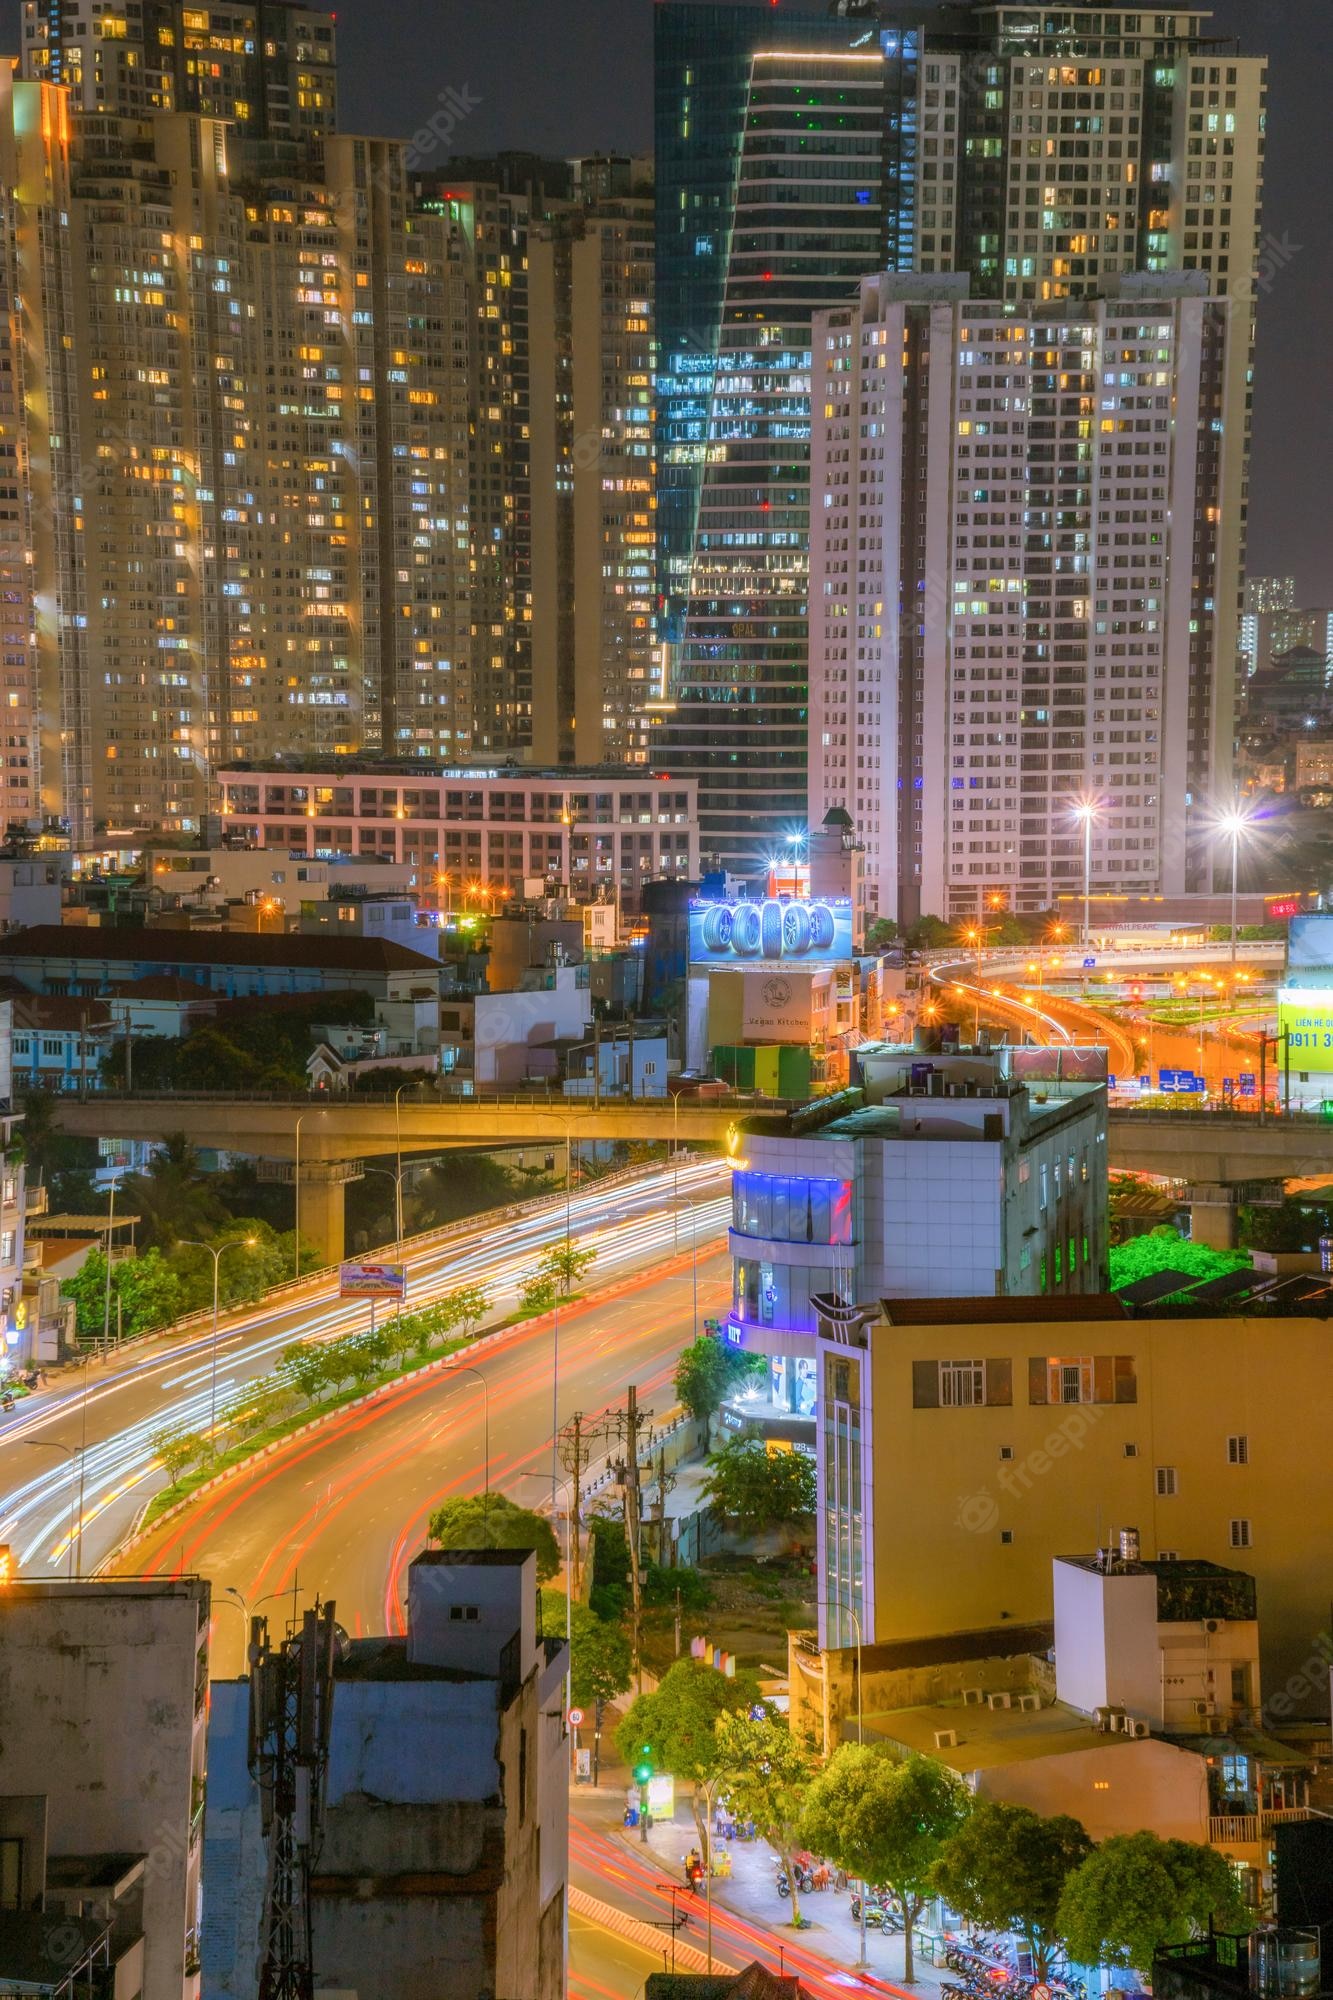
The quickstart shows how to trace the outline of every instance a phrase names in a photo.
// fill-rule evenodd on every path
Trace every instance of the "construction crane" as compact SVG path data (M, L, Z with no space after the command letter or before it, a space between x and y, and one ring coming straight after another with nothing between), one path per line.
M259 2000L313 2000L314 1976L310 1914L310 1874L322 1822L338 1633L332 1602L304 1612L299 1633L272 1647L265 1617L251 1618L248 1764L259 1788L267 1858Z

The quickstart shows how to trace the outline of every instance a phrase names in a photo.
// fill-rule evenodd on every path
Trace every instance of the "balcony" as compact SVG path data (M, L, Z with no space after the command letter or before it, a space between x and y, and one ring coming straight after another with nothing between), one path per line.
M46 1214L48 1210L48 1188L43 1184L25 1186L25 1215L29 1218Z
M1211 1815L1208 1824L1208 1839L1211 1844L1225 1846L1255 1844L1270 1833L1276 1825L1285 1822L1304 1821L1319 1816L1310 1807L1298 1806L1289 1808L1267 1809L1255 1814Z

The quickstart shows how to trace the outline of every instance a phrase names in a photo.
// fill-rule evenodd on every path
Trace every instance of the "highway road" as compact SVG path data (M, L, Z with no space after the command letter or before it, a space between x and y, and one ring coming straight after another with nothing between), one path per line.
M152 1495L165 1483L150 1446L151 1435L166 1425L207 1428L214 1370L210 1336L194 1328L188 1335L137 1344L117 1360L88 1362L0 1420L0 1543L8 1543L21 1575L66 1574L75 1563L88 1573L117 1546ZM718 1159L680 1163L678 1210L673 1210L673 1175L660 1167L615 1184L574 1191L568 1209L573 1237L599 1252L591 1282L598 1285L660 1263L664 1253L689 1244L692 1219L702 1253L725 1229L727 1167ZM564 1202L512 1218L478 1217L476 1229L440 1239L409 1253L409 1304L422 1302L464 1283L485 1282L500 1317L542 1248L565 1235ZM285 1346L297 1338L334 1339L367 1326L369 1309L365 1302L340 1302L328 1280L297 1296L286 1296L223 1322L217 1357L217 1403L221 1408L237 1387L274 1367Z

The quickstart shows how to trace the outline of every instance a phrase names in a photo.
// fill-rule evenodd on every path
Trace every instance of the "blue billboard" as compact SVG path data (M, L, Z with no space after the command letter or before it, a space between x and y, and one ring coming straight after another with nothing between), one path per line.
M689 963L693 968L778 962L814 965L827 962L848 961L853 957L853 913L850 899L828 899L813 901L768 899L760 901L691 903L689 911Z

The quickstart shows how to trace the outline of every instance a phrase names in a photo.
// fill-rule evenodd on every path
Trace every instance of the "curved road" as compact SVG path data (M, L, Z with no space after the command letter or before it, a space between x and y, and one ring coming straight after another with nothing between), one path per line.
M210 1334L191 1333L144 1342L106 1364L90 1361L0 1420L0 1542L9 1543L21 1574L59 1574L78 1564L88 1573L118 1545L146 1503L164 1482L149 1440L164 1425L207 1429L214 1388ZM658 1167L627 1181L573 1193L568 1220L575 1239L599 1252L593 1283L601 1284L660 1260L664 1250L689 1244L692 1218L702 1247L715 1240L728 1216L723 1161L683 1161L678 1172L681 1209L672 1211L674 1176ZM545 1246L564 1237L566 1216L564 1201L514 1217L481 1216L473 1229L430 1242L409 1253L409 1304L419 1304L462 1283L485 1282L500 1314L513 1303L518 1283ZM237 1387L274 1367L284 1347L297 1338L335 1339L366 1326L369 1310L365 1302L340 1302L328 1280L302 1293L224 1320L217 1355L217 1407L222 1409Z

